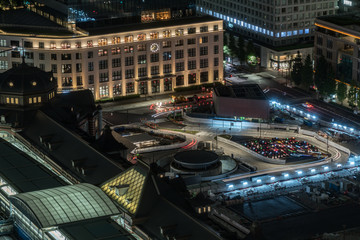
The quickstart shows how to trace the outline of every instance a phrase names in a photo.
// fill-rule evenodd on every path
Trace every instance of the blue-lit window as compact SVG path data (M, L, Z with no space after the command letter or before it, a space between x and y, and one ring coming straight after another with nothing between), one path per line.
M293 35L297 35L298 31L296 30L294 30L293 33Z
M210 15L214 14L213 13L210 9L209 14Z
M292 36L292 31L288 31L287 34L287 36Z
M303 30L299 30L299 34L303 34Z
M228 17L230 16L227 16L227 20L228 22L230 18Z
M270 35L270 31L268 29L266 34L269 35Z
M258 26L255 26L255 31L259 31L259 30Z
M305 29L305 34L309 34L309 29Z
M244 26L244 22L242 21L240 22L241 26Z
M279 33L276 33L276 37L278 38L279 37Z
M203 10L202 6L200 9L201 13Z
M247 28L247 23L244 23L244 27Z
M273 31L272 30L270 35L273 37L274 35Z
M281 37L286 37L286 32L281 32Z

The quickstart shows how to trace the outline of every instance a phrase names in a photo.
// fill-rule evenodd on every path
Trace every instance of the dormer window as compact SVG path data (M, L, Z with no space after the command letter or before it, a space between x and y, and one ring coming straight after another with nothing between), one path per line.
M32 83L33 86L36 86L37 84L36 80L35 82L34 80Z
M12 87L14 86L14 83L13 82L9 82L9 86Z

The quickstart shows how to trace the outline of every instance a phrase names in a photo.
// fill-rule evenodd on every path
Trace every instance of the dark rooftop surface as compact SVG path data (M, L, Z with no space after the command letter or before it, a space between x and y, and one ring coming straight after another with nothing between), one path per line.
M38 111L33 118L28 128L21 132L20 134L30 141L33 144L37 145L60 165L83 182L87 182L96 185L104 182L122 171L121 166L114 163L96 150L89 146L89 144L73 133L66 129L46 115L45 113ZM39 139L40 136L51 136L51 140L55 145L54 149L50 150L41 143ZM72 160L79 160L79 166L86 169L86 174L84 174L76 168L72 166Z
M258 84L243 84L241 85L223 86L215 88L215 94L220 97L238 98L251 99L265 100L267 99L261 88L260 88Z
M128 232L109 218L104 218L106 219L101 219L91 220L83 222L61 226L59 229L72 239L83 240L103 239L110 240L119 240L136 239L131 236Z
M279 217L290 214L294 214L304 212L306 211L306 209L292 200L283 196L278 197L264 200L252 202L247 202L243 204L235 205L230 208L236 212L239 212L243 214L247 217L254 221L269 219Z
M52 73L43 71L40 69L35 67L31 67L24 62L16 67L10 69L5 72L0 74L0 92L4 94L5 93L15 94L20 95L24 95L40 93L45 93L51 90L55 89L57 83L54 81L52 81Z
M0 139L0 175L9 182L10 185L15 187L20 193L39 190L68 185L53 173L52 173L35 160L25 154L10 144L5 141Z
M318 19L324 21L328 22L345 27L351 26L352 25L356 25L360 27L360 14L358 13L350 13L352 14L333 15L318 17Z
M159 28L172 27L180 25L193 24L209 21L219 21L220 19L209 16L202 16L200 17L192 17L176 19L172 19L167 21L163 21L147 23L143 23L137 22L138 23L131 22L127 22L120 24L108 24L100 25L100 27L98 23L92 23L97 25L92 25L88 23L78 25L81 29L85 30L91 34L89 35L109 34L111 33L124 32L140 30L144 30L154 28Z
M59 94L51 101L47 105L42 108L43 111L52 118L59 122L63 124L71 124L75 122L79 121L87 117L89 113L93 113L96 109L96 108L92 93L90 90L81 90L79 91L73 91L66 93Z
M19 33L35 35L43 35L70 36L75 35L64 27L44 17L26 9L20 9L17 10L0 11L0 29L7 33Z
M139 134L135 134L127 136L124 136L126 139L133 143L149 141L157 140L155 138L147 133L141 133Z
M16 10L0 11L1 18L0 16L0 27L2 23L3 24L28 25L27 26L49 27L59 27L59 25L52 21L48 20L48 19L29 10L25 9L18 9L20 10Z
M217 154L209 151L199 150L191 150L189 151L184 151L176 153L174 157L175 161L182 163L191 164L210 164L218 161L219 159Z

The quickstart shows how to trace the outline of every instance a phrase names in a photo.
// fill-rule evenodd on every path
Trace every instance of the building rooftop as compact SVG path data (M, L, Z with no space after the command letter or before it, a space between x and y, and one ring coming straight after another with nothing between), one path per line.
M320 20L338 25L343 27L347 27L352 28L352 26L356 26L359 27L360 25L360 14L358 13L352 13L348 14L332 15L319 17L316 19Z
M24 62L16 67L10 69L0 74L0 94L7 94L7 93L19 95L30 95L40 93L45 93L52 90L56 90L57 83L53 80L51 72L45 72L40 69L35 67L31 67Z
M16 10L0 11L0 28L4 33L1 34L8 34L15 33L34 36L38 35L57 36L61 36L65 37L74 35L73 33L64 27L40 15L26 9L20 9Z
M244 84L240 85L222 86L221 86L214 89L215 94L219 97L239 98L250 99L265 100L267 99L261 88L260 88L258 84Z
M155 28L175 27L177 26L191 24L195 24L210 21L221 21L220 19L210 16L202 16L200 17L189 17L185 18L173 19L165 21L160 21L147 23L133 22L132 23L110 24L107 21L100 25L98 22L89 22L77 24L80 28L86 31L91 35L109 34L114 33L145 30Z
M105 183L102 187L103 191L119 204L123 208L133 215L133 219L137 221L137 225L148 234L151 238L158 239L168 239L172 235L175 239L182 238L192 240L205 239L210 240L222 238L213 231L207 227L200 221L192 216L188 211L192 210L189 204L185 201L184 197L177 192L174 188L160 179L152 173L149 167L138 162L138 164Z
M10 201L30 219L38 228L45 228L57 226L64 224L90 219L119 214L119 211L113 203L100 188L89 184L77 184L75 185L65 186L37 191L17 194L10 197Z
M67 184L58 177L53 173L52 173L41 164L10 144L4 140L0 139L0 177L9 183L13 188L20 193L39 190L55 187L63 186Z
M123 169L120 165L113 162L100 153L79 137L65 128L40 110L36 112L36 113L29 124L20 134L27 139L30 143L35 145L45 153L51 157L55 162L82 182L87 182L96 185L100 184L120 173ZM39 141L41 136L45 138L48 137L53 147L51 149Z
M124 240L135 239L134 237L112 220L109 218L102 219L95 219L83 222L84 221L67 225L60 226L59 229L62 233L71 239L82 240L93 240L97 239L116 240Z

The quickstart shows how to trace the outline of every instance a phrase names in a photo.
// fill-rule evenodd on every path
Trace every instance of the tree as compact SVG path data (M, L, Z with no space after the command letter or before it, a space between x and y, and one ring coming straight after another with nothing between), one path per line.
M328 97L328 96L336 94L336 87L335 74L331 65L332 64L326 64L328 65L327 70L327 80L325 86L325 96Z
M229 42L229 47L231 60L234 57L236 52L237 52L237 48L235 39L234 35L230 35Z
M337 98L340 103L343 104L343 102L346 98L347 94L347 87L343 82L343 81L341 82L337 82ZM341 80L343 80L343 76L342 74Z
M257 62L256 57L255 53L256 54L255 48L253 43L252 40L249 40L247 43L246 50L247 62L251 64L256 64Z
M254 45L252 41L253 40L249 40L247 43L246 49L246 53L247 57L251 56L255 56L256 53Z
M229 41L228 36L225 32L224 34L223 43L224 46L228 46L229 45Z
M243 36L239 36L237 43L237 50L236 54L239 60L240 64L245 61L246 61L246 60L245 43L243 38L241 37Z
M353 79L350 85L350 89L349 89L347 97L348 99L348 103L350 107L355 107L356 103L356 96L357 90L356 85L357 85L355 80Z
M327 71L327 64L326 60L323 55L321 55L317 62L316 67L316 69L314 77L315 84L320 94L323 95L325 94L325 87L328 76Z
M291 78L295 85L300 85L302 81L302 76L301 74L303 67L302 59L299 50L297 53L296 59L295 57L291 73Z
M334 73L331 65L327 63L327 62L323 55L321 55L317 62L316 66L315 77L314 75L315 84L317 88L319 93L324 97L328 97L331 95L336 93L336 88L335 75Z
M307 55L301 72L302 76L302 81L301 79L302 84L306 90L308 90L310 86L314 84L313 77L313 68L311 59L310 55Z

